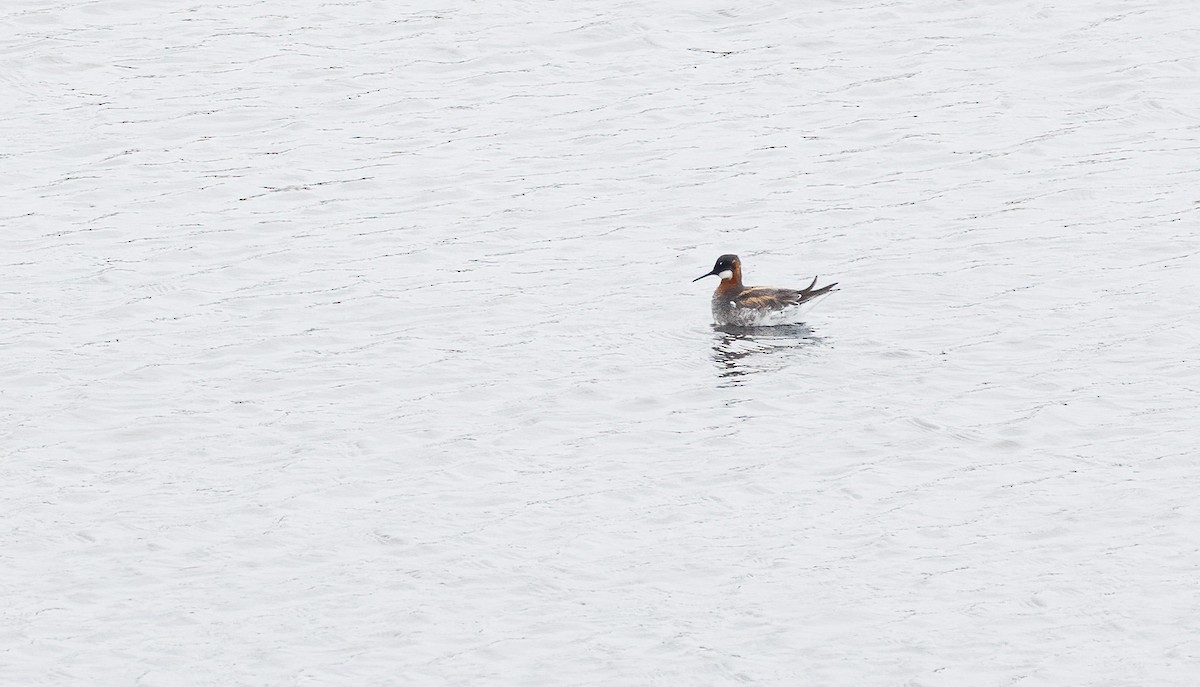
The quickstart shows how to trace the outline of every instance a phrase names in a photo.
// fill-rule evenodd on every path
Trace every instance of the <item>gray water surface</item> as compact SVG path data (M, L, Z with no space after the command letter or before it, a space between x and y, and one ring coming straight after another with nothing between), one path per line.
M5 102L0 108L0 326L0 506L4 512L0 683L32 685L732 684L829 685L1194 685L1200 660L1199 448L1200 203L1200 20L1190 3L840 2L549 4L240 1L196 4L26 1L0 9ZM741 255L749 284L799 288L816 276L841 283L801 327L725 332L710 324L709 284L690 282L727 251Z

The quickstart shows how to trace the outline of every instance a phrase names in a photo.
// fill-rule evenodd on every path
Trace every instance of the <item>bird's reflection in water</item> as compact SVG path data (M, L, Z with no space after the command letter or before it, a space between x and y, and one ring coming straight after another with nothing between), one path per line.
M784 367L791 357L783 354L823 343L823 339L816 336L811 328L804 324L782 325L784 326L756 327L714 326L713 359L719 369L719 377L728 385L741 384L747 376Z

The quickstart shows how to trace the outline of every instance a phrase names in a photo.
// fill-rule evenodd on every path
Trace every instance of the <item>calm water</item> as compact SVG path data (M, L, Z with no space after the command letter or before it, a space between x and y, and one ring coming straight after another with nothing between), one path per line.
M1190 3L760 3L752 7L684 3L420 5L373 2L25 2L2 9L0 305L0 506L5 512L0 681L6 684L278 685L371 684L1192 685L1200 667L1198 467L1200 246L1200 21ZM726 251L741 254L749 284L802 287L815 275L842 284L802 326L748 331L714 329L708 312L712 282L690 283Z

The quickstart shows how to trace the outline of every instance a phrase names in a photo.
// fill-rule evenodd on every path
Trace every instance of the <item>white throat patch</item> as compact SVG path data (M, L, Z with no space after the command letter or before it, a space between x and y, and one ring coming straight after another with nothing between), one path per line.
M722 280L727 280L732 278L733 274L732 270L726 270L721 272L717 276Z

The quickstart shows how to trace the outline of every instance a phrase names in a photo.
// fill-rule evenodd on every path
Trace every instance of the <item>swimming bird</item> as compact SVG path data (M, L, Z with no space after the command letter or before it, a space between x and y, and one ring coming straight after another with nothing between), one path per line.
M721 279L712 297L712 312L716 324L726 326L767 326L794 323L803 311L803 306L835 289L836 283L816 288L817 276L807 288L798 290L763 287L748 287L743 285L741 263L737 255L727 254L719 257L711 271L692 281L715 275Z

